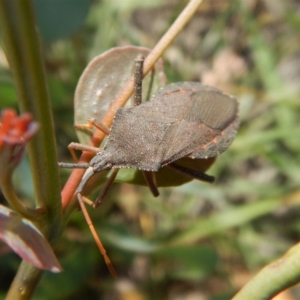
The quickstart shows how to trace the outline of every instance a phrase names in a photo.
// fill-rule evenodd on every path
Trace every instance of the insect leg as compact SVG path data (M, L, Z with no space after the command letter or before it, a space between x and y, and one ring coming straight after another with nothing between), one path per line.
M88 118L88 123L84 124L75 124L74 127L76 130L93 129L95 127L101 131L105 134L108 135L110 134L110 130L107 126L100 122L97 122L94 118L90 118L89 120Z
M104 133L104 134L109 135L110 133L110 128L107 127L107 126L100 122L97 122L94 118L90 118L88 121L91 125L95 127Z
M170 164L166 166L178 172L191 177L202 181L211 183L214 182L215 177L205 174L207 173L200 172L196 170L190 169L173 163Z
M102 200L105 196L112 185L116 177L119 170L120 169L114 169L108 180L106 182L97 198L93 204L93 207L96 208L101 204Z
M82 200L87 204L93 207L94 203L93 201L86 197L82 195L81 196Z
M135 85L134 104L134 106L140 105L142 102L142 87L143 71L143 67L144 59L142 55L138 55L136 59L135 60L135 72L134 77Z
M68 146L68 148L73 159L76 163L78 160L78 159L74 151L75 150L87 151L94 152L96 153L100 151L100 148L90 146L72 142Z
M158 191L154 176L155 176L155 172L143 171L144 178L150 190L154 197L160 196L159 195L159 191Z
M110 260L102 243L97 233L90 217L85 206L84 201L82 198L81 193L78 193L77 196L80 206L85 218L88 225L96 243L100 251L104 258L106 264L110 272L115 279L117 276L116 272Z
M94 126L89 122L88 123L78 124L74 124L74 127L75 129L80 131L86 129L93 129Z

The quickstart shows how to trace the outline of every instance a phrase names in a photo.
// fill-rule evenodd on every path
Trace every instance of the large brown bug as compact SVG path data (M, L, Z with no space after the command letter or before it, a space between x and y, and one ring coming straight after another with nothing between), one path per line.
M86 183L95 173L114 168L133 168L144 171L145 178L153 194L157 196L158 192L154 181L151 172L156 172L164 166L168 166L177 171L203 181L212 182L214 178L202 172L178 165L176 161L184 157L192 159L205 159L217 156L226 150L233 140L239 125L238 110L238 104L236 99L223 93L218 89L195 82L181 82L167 85L154 94L150 101L141 104L141 66L136 73L136 106L129 108L118 108L111 130L105 128L100 124L94 122L95 126L108 133L109 137L103 149L96 149L98 154L87 164L59 164L64 167L87 169L76 191L79 201L83 202L81 194ZM137 58L137 63L142 64L142 60ZM104 194L96 201L96 206Z
M154 94L152 100L131 108L120 108L117 112L106 144L89 163L80 165L76 164L70 166L88 168L77 190L79 194L88 180L95 173L113 168L134 168L139 170L156 172L163 166L170 165L175 169L189 174L195 178L206 181L213 181L212 177L203 173L177 166L174 162L183 157L188 157L194 159L204 159L217 156L226 150L235 137L239 122L237 115L238 107L236 99L226 95L217 89L194 82L181 82L174 84L169 84Z

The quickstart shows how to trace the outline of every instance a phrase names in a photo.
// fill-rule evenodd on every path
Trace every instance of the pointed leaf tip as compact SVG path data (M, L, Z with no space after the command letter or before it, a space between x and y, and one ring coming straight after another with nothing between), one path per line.
M24 260L32 264L38 268L48 270L56 273L62 271L62 269L49 243L35 225L31 222L22 218L21 216L8 208L4 206L0 205L0 238L16 253Z

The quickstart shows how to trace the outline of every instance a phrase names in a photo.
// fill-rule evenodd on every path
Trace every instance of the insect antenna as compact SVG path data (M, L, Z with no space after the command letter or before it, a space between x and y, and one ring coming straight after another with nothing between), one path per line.
M82 169L86 169L90 166L89 165L88 163L77 164L79 163L68 163L58 162L58 166L64 168L70 168L72 169L77 168Z

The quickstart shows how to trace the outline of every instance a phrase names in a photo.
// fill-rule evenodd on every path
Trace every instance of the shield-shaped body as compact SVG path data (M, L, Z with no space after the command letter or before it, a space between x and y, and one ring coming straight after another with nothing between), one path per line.
M91 163L101 160L101 155L112 168L132 168L149 171L157 171L162 167L171 163L183 157L189 157L195 159L214 157L225 151L234 139L239 123L238 114L238 104L235 98L224 94L220 90L193 82L180 82L182 83L171 84L166 86L153 95L152 100L131 108L120 108L117 112L111 129L111 133L103 150L95 157Z

